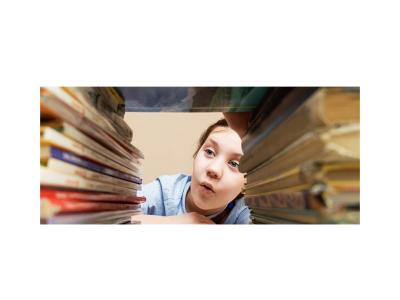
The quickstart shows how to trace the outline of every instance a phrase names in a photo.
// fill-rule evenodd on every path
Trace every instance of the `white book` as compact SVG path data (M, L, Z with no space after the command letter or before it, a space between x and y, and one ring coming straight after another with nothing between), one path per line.
M106 192L118 194L129 195L137 196L135 190L110 184L100 182L83 178L79 176L69 175L58 172L50 169L46 167L41 166L40 171L40 185L71 188L82 190L86 190Z

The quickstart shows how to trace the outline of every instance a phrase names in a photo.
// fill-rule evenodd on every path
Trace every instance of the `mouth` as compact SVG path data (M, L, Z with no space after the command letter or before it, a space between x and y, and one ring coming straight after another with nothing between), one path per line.
M215 191L212 185L206 182L203 182L199 185L207 191L210 192L215 193Z

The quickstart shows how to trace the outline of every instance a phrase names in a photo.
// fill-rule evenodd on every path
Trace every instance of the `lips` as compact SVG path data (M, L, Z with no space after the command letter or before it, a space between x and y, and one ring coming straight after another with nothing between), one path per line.
M202 182L200 185L200 186L209 191L213 193L215 193L215 191L212 185L206 182Z

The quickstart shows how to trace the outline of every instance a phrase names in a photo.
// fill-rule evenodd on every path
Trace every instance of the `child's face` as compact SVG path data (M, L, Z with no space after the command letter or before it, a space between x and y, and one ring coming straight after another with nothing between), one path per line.
M206 211L210 211L224 207L240 193L244 184L244 174L240 173L238 168L241 155L243 155L240 136L233 130L227 127L217 127L212 131L194 159L193 166L192 181L190 191L194 204L199 208Z

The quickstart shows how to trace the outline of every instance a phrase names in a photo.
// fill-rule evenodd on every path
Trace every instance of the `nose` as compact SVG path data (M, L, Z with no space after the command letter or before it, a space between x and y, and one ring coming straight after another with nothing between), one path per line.
M220 179L222 176L223 172L223 168L222 161L218 159L213 159L208 165L206 171L208 177L215 179Z

